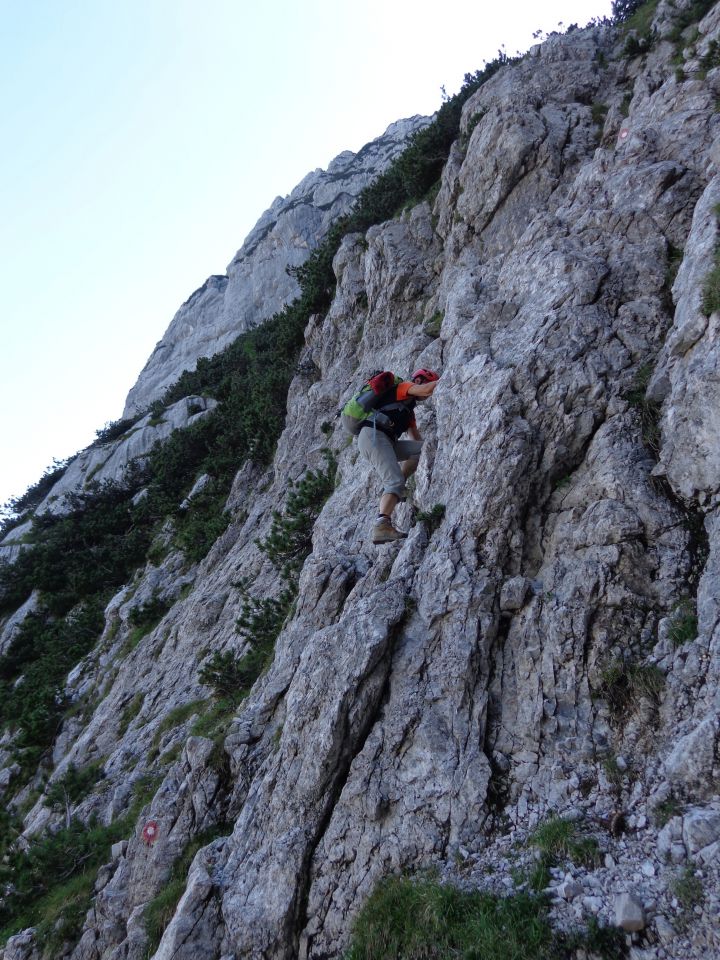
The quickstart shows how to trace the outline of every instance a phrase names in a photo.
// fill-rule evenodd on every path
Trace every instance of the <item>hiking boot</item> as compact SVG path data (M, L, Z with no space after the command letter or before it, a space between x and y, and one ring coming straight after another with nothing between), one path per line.
M389 518L377 521L372 530L372 540L373 544L380 544L392 542L407 538L407 533L402 532L394 528Z

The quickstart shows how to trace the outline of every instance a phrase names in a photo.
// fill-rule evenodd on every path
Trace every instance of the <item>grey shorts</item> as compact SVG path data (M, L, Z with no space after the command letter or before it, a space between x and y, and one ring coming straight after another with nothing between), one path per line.
M384 493L393 494L403 500L405 492L405 479L399 466L400 462L419 457L422 447L422 441L400 440L393 441L386 434L372 428L363 428L358 437L358 447L363 457L370 462L382 480Z

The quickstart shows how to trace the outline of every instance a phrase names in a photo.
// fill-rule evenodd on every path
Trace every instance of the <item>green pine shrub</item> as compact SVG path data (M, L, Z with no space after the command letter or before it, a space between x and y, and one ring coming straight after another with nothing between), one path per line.
M217 716L227 716L246 695L271 661L277 637L293 607L298 592L298 579L303 563L311 551L313 526L325 502L334 490L337 462L332 450L324 449L325 469L308 470L299 481L290 484L283 512L274 512L270 531L264 541L256 541L259 547L271 561L281 577L283 587L277 596L258 598L249 593L247 580L237 584L243 595L243 605L237 623L237 630L250 649L241 656L231 651L214 652L200 669L200 681L213 688L214 697L225 706Z
M171 607L171 602L154 594L148 602L131 610L128 617L128 621L135 626L141 626L151 628L157 625Z
M131 610L128 617L128 622L137 629L141 631L140 637L147 634L158 624L172 607L172 601L162 598L156 593L146 603Z
M613 0L611 8L612 17L615 23L624 23L631 19L641 8L649 6L646 0Z
M655 15L659 0L647 0L647 2L638 2L638 0L616 0L612 7L614 23L621 25L622 32L626 37L624 49L624 56L633 57L645 54L651 49L654 44L656 37L652 27L652 22Z
M43 804L56 811L68 812L88 795L104 777L104 758L92 762L80 768L71 763L65 773L51 784L44 795Z
M0 659L0 724L16 732L14 743L15 757L26 777L32 773L45 752L51 747L59 728L65 711L70 705L64 694L64 685L68 672L96 643L104 622L104 604L96 597L59 619L53 619L47 614L31 614L22 622L8 650Z
M608 111L608 105L599 101L595 101L591 106L591 117L593 124L597 125L601 127L604 126Z
M278 601L277 612L273 611L259 628L254 621L249 624L253 638L253 646L245 655L239 656L231 651L221 652L216 651L203 665L200 671L200 682L212 687L215 697L235 705L241 701L265 668L274 648L274 641L281 628L286 616L286 611ZM274 601L264 601L269 606Z
M138 414L137 416L106 423L102 428L96 430L96 438L90 447L96 447L110 444L125 436L135 425L142 418L143 414Z
M668 243L667 257L668 261L666 273L666 285L669 292L672 289L684 256L684 250Z
M326 448L323 452L326 463L325 469L307 471L300 480L290 485L283 513L274 512L270 531L264 542L257 544L268 557L286 582L294 582L299 575L302 565L312 549L312 533L314 524L323 505L334 489L337 466L337 461L332 451Z
M80 602L108 594L121 586L144 559L150 540L150 531L139 522L130 500L138 484L138 469L130 469L124 483L105 482L91 485L90 489L66 496L68 512L61 516L46 514L33 518L32 542L29 549L22 551L13 563L0 564L0 614L12 612L24 602L33 590L39 590L49 613L60 618Z
M13 809L8 809L4 805L0 807L0 863L4 862L6 855L12 846L23 831L23 823L17 812Z
M55 484L63 477L74 457L63 460L54 459L52 465L45 470L39 481L29 487L22 496L12 498L4 505L4 509L15 514L19 514L31 509L42 502ZM9 521L3 521L3 525L0 525L0 539L7 531L4 524Z
M244 683L251 683L260 675L273 651L275 641L293 605L297 590L296 585L285 587L277 597L257 599L246 592L241 612L236 624L237 630L241 637L251 643L252 650L241 659L241 664L238 669L245 679Z

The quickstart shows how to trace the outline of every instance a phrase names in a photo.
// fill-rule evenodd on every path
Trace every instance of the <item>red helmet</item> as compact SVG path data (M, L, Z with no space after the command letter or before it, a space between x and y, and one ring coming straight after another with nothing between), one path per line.
M413 373L411 378L413 381L419 378L424 382L433 382L439 380L439 374L432 370L421 368Z

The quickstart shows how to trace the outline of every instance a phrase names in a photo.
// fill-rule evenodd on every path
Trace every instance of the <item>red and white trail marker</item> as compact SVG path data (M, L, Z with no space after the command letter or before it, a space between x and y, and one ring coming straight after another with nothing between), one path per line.
M144 827L142 833L143 838L146 844L151 845L155 842L159 834L159 826L156 820L149 820Z

